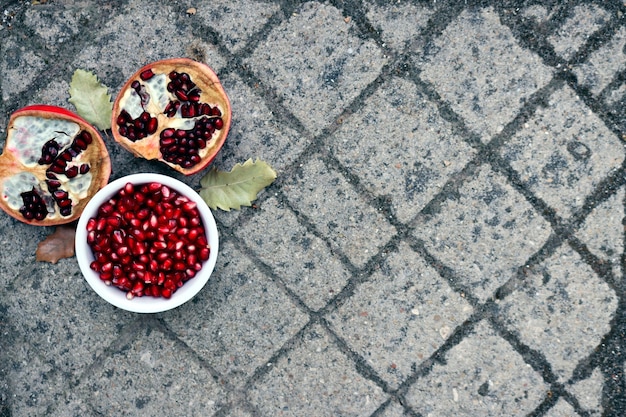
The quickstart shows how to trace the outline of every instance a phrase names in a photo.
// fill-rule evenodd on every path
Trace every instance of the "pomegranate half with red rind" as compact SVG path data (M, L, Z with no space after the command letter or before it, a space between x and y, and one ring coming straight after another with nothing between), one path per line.
M111 162L106 146L99 133L90 123L67 109L48 105L35 105L22 108L13 113L9 120L4 150L0 157L0 208L13 217L27 224L47 226L69 223L77 219L92 196L107 183L111 172Z
M174 169L186 175L191 175L204 169L215 157L223 145L229 131L231 120L231 109L229 100L215 72L205 64L185 58L176 58L151 63L138 70L123 86L114 103L112 119L112 130L114 139L122 146L137 156L150 160L155 159L162 161Z

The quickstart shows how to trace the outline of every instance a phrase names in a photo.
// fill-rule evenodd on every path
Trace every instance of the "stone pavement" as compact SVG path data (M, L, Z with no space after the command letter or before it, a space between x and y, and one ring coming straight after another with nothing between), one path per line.
M278 180L260 195L255 208L215 213L222 241L215 275L196 298L175 310L155 315L133 314L116 309L99 298L84 281L74 258L54 265L34 262L35 245L53 230L25 225L0 212L0 416L377 416L626 416L626 297L624 275L626 88L626 6L618 1L428 1L332 0L327 2L195 0L101 0L0 1L0 122L2 146L9 114L26 104L47 103L69 107L69 83L75 68L94 71L115 96L125 79L141 66L157 59L184 56L206 62L217 71L233 104L233 128L214 166L227 170L251 157L262 157L278 170ZM113 162L113 179L133 172L159 172L182 178L158 163L137 160L109 139ZM202 174L183 179L196 188Z

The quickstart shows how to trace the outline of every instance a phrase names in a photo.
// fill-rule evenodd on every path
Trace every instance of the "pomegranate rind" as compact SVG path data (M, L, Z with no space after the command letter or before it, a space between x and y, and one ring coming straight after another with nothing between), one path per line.
M32 105L17 110L10 116L4 150L0 157L0 208L15 219L27 224L39 226L51 226L65 224L75 221L79 218L88 202L97 191L107 184L111 173L111 163L109 154L105 144L98 131L88 122L78 115L64 108L50 105ZM22 172L27 172L35 176L42 186L45 182L47 165L41 165L33 167L27 167L10 151L16 122L20 117L34 117L44 119L53 119L69 121L77 124L81 131L87 131L92 137L92 143L82 153L81 159L89 162L93 179L86 193L86 197L80 199L72 205L72 213L68 216L62 216L57 213L48 216L41 220L24 218L18 210L12 208L4 197L4 184L7 179Z
M121 89L114 103L111 123L114 140L136 156L150 160L156 159L166 164L175 170L185 175L192 175L205 169L215 158L225 142L230 128L232 115L230 101L218 77L211 67L203 63L186 58L176 58L153 62L142 67L131 76ZM160 148L159 140L161 132L169 127L168 117L161 113L151 115L158 119L158 127L155 133L134 142L119 133L117 126L117 119L124 107L127 92L132 89L131 84L137 80L141 80L140 74L147 70L151 70L156 74L168 74L173 71L180 73L187 73L202 92L202 102L218 107L222 113L223 127L215 132L205 148L198 151L202 161L188 169L164 160Z

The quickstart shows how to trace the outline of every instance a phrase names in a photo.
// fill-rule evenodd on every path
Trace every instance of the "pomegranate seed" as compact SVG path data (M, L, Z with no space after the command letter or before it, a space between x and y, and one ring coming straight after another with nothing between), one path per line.
M152 69L149 69L145 70L140 73L140 78L144 81L148 80L154 76L154 71L153 73Z
M176 90L174 93L174 94L179 100L184 101L188 101L188 97L186 93L184 91L180 90Z

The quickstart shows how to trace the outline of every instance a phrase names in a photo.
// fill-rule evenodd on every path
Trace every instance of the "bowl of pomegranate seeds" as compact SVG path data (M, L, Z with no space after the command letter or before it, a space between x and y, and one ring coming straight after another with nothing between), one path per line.
M197 193L187 185L171 177L159 174L141 173L120 178L103 187L87 204L78 222L76 234L76 254L80 269L89 285L103 298L110 303L125 310L141 313L153 313L166 311L179 306L194 297L205 285L214 270L218 251L218 232L211 210Z

